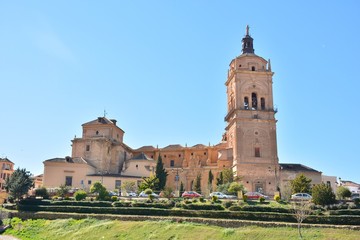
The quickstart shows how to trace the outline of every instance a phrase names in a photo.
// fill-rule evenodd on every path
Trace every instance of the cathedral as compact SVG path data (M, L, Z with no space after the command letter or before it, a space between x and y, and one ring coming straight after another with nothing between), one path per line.
M209 191L208 181L209 171L217 178L223 169L231 169L235 176L239 178L247 191L257 191L271 196L299 172L305 173L313 179L313 183L321 183L321 172L315 170L299 164L279 164L277 149L275 108L273 101L273 74L270 61L255 54L253 40L247 26L245 35L242 40L242 53L230 62L225 84L227 97L227 113L225 117L226 127L220 143L211 146L200 144L192 146L185 146L174 144L161 148L149 145L134 149L123 142L124 132L117 124L117 120L100 117L82 125L82 137L72 139L72 152L71 157L49 159L44 161L44 187L54 188L64 184L76 188L87 189L96 181L102 182L108 190L119 189L124 181L134 181L138 184L142 181L142 177L147 177L154 173L157 159L161 156L168 174L167 185L177 191L181 183L186 190L191 190L197 175L201 174L201 185L202 193L206 195ZM211 189L215 189L215 180Z

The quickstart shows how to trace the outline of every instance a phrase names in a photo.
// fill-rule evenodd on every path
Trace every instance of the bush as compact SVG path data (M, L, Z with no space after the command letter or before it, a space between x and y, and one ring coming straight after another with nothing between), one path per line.
M260 203L264 203L265 202L265 198L261 196L259 199L259 201Z
M274 198L274 199L276 202L280 202L281 199L279 195L275 195Z
M111 196L111 201L114 202L118 200L118 197L116 196Z
M336 191L336 195L339 200L347 198L350 198L351 196L351 192L348 188L343 186L339 186Z
M115 207L131 207L131 204L133 203L130 202L116 201L112 203L112 206Z
M203 203L204 202L205 202L207 201L203 198L205 197L201 197L200 196L199 201Z
M353 200L356 205L359 205L360 203L360 198L357 198Z
M232 206L233 204L233 202L231 201L224 201L222 205L226 208L228 208Z
M248 196L247 195L243 195L243 201L246 202L247 202L248 198Z
M232 206L228 208L230 211L242 211L242 208L240 206L236 205Z
M218 197L214 195L213 195L211 199L212 202L217 202L218 201Z
M35 191L35 196L45 198L43 199L47 199L49 198L49 194L46 188L44 187L40 188L37 188Z
M332 191L331 187L323 183L322 183L314 186L312 190L312 200L315 204L324 205L322 206L335 203L335 195Z
M84 191L82 190L78 190L80 191L75 192L74 197L76 201L80 201L86 199L87 195L88 194Z

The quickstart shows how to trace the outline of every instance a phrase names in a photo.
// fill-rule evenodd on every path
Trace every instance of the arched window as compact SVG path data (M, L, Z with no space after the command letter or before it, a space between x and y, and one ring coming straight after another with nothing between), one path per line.
M257 110L257 94L256 93L252 93L252 110Z
M249 102L248 97L244 97L244 107L245 109L249 109Z
M255 147L255 157L260 157L260 148L259 147Z
M261 110L265 110L265 98L262 97L261 100Z

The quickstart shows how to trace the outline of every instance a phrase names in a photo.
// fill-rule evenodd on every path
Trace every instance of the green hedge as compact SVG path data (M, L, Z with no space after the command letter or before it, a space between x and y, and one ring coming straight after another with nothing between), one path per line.
M340 210L330 210L329 213L331 215L353 215L360 216L360 209L342 209Z
M178 203L177 202L176 207L185 209L196 210L223 210L225 209L224 206L223 206L219 204L188 204Z

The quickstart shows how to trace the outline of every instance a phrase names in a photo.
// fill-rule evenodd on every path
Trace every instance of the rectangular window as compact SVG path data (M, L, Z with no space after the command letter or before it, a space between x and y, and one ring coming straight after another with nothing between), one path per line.
M329 181L327 181L327 186L331 187L331 182Z
M65 181L65 185L68 186L72 186L72 176L66 176Z
M90 151L90 145L86 145L86 151Z
M88 185L91 185L92 183L92 181L90 180L88 180Z
M260 157L260 148L259 147L255 147L255 157Z
M174 160L171 160L170 163L170 167L174 167Z
M121 180L115 180L115 189L120 189L121 187Z

